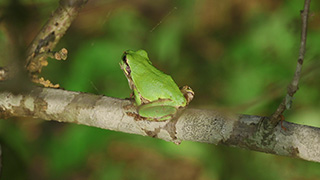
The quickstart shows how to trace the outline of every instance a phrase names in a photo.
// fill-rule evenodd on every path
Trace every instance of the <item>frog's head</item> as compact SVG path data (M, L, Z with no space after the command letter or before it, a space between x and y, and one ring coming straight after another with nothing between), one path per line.
M136 51L135 54L138 55L139 55L143 58L149 60L147 52L146 51L141 49L141 50ZM150 62L151 61L149 61L149 62Z
M121 68L124 72L127 78L131 78L131 68L140 63L143 63L148 62L150 65L151 63L152 62L148 59L148 55L146 51L142 50L135 51L129 50L128 50L124 52L121 58L120 66Z

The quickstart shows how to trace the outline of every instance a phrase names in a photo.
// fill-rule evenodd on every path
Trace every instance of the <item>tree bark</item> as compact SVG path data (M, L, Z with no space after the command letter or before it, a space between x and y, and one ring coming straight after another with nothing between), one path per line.
M0 92L0 118L23 117L41 118L42 119L81 124L100 128L152 137L161 139L179 144L183 141L191 141L224 145L244 148L257 151L273 154L292 157L311 161L320 162L320 128L313 127L286 122L282 123L286 130L277 125L271 132L268 125L271 120L267 117L251 115L239 115L212 110L192 109L191 108L183 110L178 117L172 120L159 122L144 120L139 120L135 117L136 111L130 100L125 100L98 95L57 89L45 88L35 88L31 93L25 94L13 94L9 92Z

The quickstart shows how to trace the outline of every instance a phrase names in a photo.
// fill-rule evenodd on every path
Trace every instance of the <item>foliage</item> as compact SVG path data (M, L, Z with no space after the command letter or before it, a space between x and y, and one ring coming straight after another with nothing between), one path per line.
M53 82L68 90L87 92L121 98L129 98L130 92L127 82L118 64L123 51L129 49L145 49L156 67L173 76L178 85L190 85L195 92L195 98L190 106L200 108L222 108L232 112L265 115L270 115L276 108L285 94L286 87L293 75L297 61L300 38L300 19L299 12L303 7L303 2L298 0L288 1L210 1L206 0L174 1L89 1L77 19L60 42L57 49L64 47L69 50L68 61L50 60L42 75ZM179 146L160 140L77 125L28 119L0 120L0 141L3 153L3 163L2 175L3 179L85 179L271 179L316 179L320 177L319 164L227 147L188 142L184 142ZM320 117L319 104L320 96L319 71L320 43L319 2L314 1L311 5L312 14L310 19L306 58L300 88L295 97L292 110L285 113L287 121L320 127ZM37 7L32 14L42 18L40 22L35 22L32 31L38 30L58 4L51 0L34 1L24 0L21 4L26 8ZM5 32L0 33L0 55L5 51ZM30 42L35 32L26 34L26 42Z

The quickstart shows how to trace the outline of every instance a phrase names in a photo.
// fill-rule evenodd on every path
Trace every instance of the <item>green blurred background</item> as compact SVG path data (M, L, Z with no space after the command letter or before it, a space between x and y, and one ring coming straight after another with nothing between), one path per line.
M245 114L270 115L278 106L294 73L299 50L300 36L300 11L303 7L303 0L280 1L276 0L221 1L207 0L165 0L159 1L137 0L90 0L55 49L67 48L69 53L67 61L49 60L49 65L43 69L42 76L68 90L87 92L120 98L129 97L130 91L127 81L118 64L123 51L145 49L154 65L174 78L178 85L190 85L196 94L190 106L194 108L217 109ZM306 179L310 180L320 179L320 164L311 162L229 147L189 142L183 142L178 146L162 140L78 125L24 118L0 120L0 141L2 149L2 170L1 179L90 179L94 180L115 179L173 179L178 180L199 179L203 180L272 179ZM284 114L287 121L320 127L320 1L313 1L311 5L306 56L299 91L296 93L292 109ZM22 41L25 45L29 44L59 3L54 0L20 0L20 9L26 18L22 27L23 37ZM8 37L2 25L0 31L0 56L6 58ZM12 1L1 0L1 13ZM0 63L6 65L5 58Z

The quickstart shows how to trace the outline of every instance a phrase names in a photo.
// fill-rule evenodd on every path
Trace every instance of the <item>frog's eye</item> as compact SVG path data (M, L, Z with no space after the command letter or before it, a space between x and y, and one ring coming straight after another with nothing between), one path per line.
M123 62L126 64L127 64L127 57L128 56L124 55L122 57Z
M130 68L127 60L128 60L126 55L125 54L122 58L123 61L126 66L125 69L128 74L129 76L131 72L131 69Z

